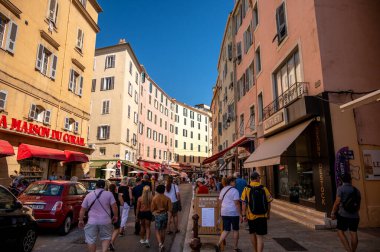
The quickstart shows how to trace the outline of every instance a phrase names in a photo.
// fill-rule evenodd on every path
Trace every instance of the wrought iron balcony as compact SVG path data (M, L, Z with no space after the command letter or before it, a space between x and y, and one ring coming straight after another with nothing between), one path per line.
M309 83L307 82L297 82L290 86L289 89L279 96L271 103L263 109L263 119L265 120L267 119L278 111L292 103L301 97L307 95L308 91L308 87Z

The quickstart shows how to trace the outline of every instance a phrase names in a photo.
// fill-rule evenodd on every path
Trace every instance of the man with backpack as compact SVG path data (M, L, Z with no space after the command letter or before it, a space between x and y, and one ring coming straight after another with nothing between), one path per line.
M250 185L244 188L241 198L242 202L242 210L244 222L248 220L249 230L250 235L251 233L251 241L254 248L256 252L262 252L264 247L263 236L267 234L267 221L270 217L270 203L273 199L270 193L267 188L260 184L260 174L255 171L251 174L250 180L251 178Z
M341 177L343 185L337 188L337 193L336 197L331 214L332 220L337 219L338 236L344 247L346 251L351 252L355 252L357 248L358 244L358 238L357 233L358 225L360 220L359 215L360 204L361 200L361 196L360 191L351 184L351 176L348 172ZM345 234L345 231L350 230L351 244L348 240Z

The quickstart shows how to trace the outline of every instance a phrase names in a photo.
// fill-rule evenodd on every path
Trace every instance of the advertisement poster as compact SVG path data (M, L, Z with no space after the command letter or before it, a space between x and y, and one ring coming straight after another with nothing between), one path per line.
M380 150L363 150L364 168L365 176L367 180L380 180Z
M338 151L336 155L335 166L335 174L336 186L338 187L342 185L342 181L340 179L343 175L350 172L349 158L348 156L349 148L347 147L343 147Z

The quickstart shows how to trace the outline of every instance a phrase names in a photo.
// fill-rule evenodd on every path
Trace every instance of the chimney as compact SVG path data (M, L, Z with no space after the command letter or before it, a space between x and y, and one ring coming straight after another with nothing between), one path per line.
M124 39L120 39L118 44L125 44L126 42L126 40Z

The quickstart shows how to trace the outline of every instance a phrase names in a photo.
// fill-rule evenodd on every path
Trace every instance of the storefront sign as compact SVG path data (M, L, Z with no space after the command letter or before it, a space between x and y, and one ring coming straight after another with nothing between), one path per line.
M342 185L342 182L340 178L345 174L350 172L349 157L349 148L347 147L343 147L338 151L336 155L335 166L335 176L336 186L338 187Z
M366 179L369 180L380 180L380 150L363 150L364 167Z
M286 116L286 110L284 109L282 109L263 122L264 126L264 134L266 134L287 124Z
M12 118L9 126L6 115L2 115L0 122L0 127L12 131L23 133L30 135L53 140L60 141L81 146L85 146L84 138L59 131L50 129L50 128L42 126L25 121Z

